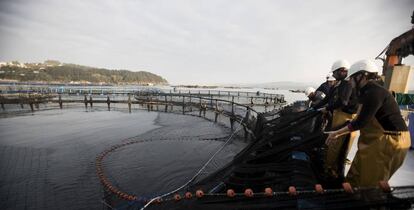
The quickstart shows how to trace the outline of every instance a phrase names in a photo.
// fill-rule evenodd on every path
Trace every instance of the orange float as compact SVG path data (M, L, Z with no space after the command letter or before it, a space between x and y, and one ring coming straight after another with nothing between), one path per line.
M226 194L227 194L228 197L235 197L235 191L232 189L228 189Z
M199 198L200 198L204 196L204 192L200 189L201 190L197 190L196 193L196 197Z
M252 189L249 188L245 190L244 195L247 197L253 197L254 194Z
M192 193L190 192L186 192L185 195L186 200L187 199L191 199L192 197Z
M181 196L179 194L175 194L174 197L175 200L177 201L181 200Z
M296 196L297 195L297 191L295 187L294 186L290 186L288 189L288 194L292 196Z
M324 192L324 190L321 184L317 184L316 183L315 188L316 193L321 194L325 193Z
M270 187L266 188L265 187L264 194L265 196L269 197L273 196L273 192L272 188L268 188Z
M125 194L123 192L119 192L119 194L117 194L119 198L123 199L121 198L123 198Z
M127 200L129 199L129 195L128 194L124 194L122 197L122 199Z

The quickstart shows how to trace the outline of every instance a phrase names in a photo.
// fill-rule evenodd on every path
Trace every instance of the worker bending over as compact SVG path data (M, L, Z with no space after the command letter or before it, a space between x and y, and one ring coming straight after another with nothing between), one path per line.
M312 87L308 87L305 91L305 95L307 96L309 100L308 101L309 104L307 105L310 107L321 102L326 96L323 92L315 90L316 89Z
M336 79L334 78L332 73L330 72L326 77L326 81L319 86L316 90L312 87L308 87L305 91L305 95L308 97L310 104L310 106L315 106L315 105L320 103L323 99L327 98L326 97L334 86L336 81Z
M327 141L327 145L332 145L340 143L340 137L353 131L360 130L360 136L358 142L358 150L346 178L354 186L370 187L377 186L379 181L388 181L391 177L402 164L410 146L410 135L406 125L401 115L400 110L394 98L386 89L379 85L374 81L369 80L377 78L378 69L374 62L367 60L363 60L351 65L349 77L352 85L358 92L358 99L362 107L355 120L354 120L338 130L330 132Z
M331 87L332 89L335 84L336 79L334 78L332 73L330 71L329 73L326 77L326 81L319 86L316 90L317 91L319 91L323 93L327 96L330 93Z

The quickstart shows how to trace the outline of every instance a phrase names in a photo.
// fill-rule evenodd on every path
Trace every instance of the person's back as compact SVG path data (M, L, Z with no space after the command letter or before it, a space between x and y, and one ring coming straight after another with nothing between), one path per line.
M328 81L327 81L323 83L315 90L318 91L319 91L325 94L326 95L328 95L331 89L330 84L329 86Z
M374 117L385 131L408 131L407 125L401 116L401 112L394 98L388 90L374 82L370 82L360 90L360 95L359 100L362 105L361 113L355 121L351 123L352 130L357 130L363 127L371 121Z
M352 88L351 84L348 81L344 80L340 80L337 85L333 87L330 93L329 92L328 104L326 108L328 111L332 112L336 109L339 109L344 112L350 114L354 114L357 112L358 104L358 100L356 91Z
M330 90L324 99L318 103L314 104L313 108L318 109L326 106L326 110L332 113L335 109L339 109L344 112L350 114L354 114L357 112L358 104L357 94L355 90L348 81L344 80L339 80L336 85L330 88Z

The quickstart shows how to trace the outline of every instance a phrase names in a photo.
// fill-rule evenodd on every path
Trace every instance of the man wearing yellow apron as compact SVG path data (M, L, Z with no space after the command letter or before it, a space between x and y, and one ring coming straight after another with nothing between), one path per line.
M357 110L357 100L356 93L349 82L345 80L350 64L345 60L338 60L333 65L331 69L331 73L336 80L336 84L331 90L327 97L320 103L312 107L315 109L320 109L321 107L326 106L325 108L321 109L325 114L331 114L333 119L328 119L328 124L326 130L335 130L345 125L347 122L352 120ZM325 174L328 179L333 179L339 182L342 182L344 177L344 166L347 155L353 141L352 135L340 136L341 140L339 143L332 145L326 148L326 153L324 156L324 166Z
M362 60L352 65L349 74L351 84L355 87L359 94L358 98L361 105L361 109L355 120L338 130L330 132L326 142L328 145L337 144L340 136L356 130L360 130L360 136L358 142L358 150L346 178L353 186L368 187L378 186L379 181L388 181L391 177L403 163L408 150L410 146L410 135L404 120L401 115L400 110L393 96L384 88L372 80L377 76L378 69L374 62L367 60Z

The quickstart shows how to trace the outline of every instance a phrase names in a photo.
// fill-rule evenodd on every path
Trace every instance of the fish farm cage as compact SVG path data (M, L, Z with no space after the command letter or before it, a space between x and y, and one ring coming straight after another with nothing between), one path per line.
M250 107L224 100L211 101L200 96L193 107L200 107L195 112L190 110L190 106L183 109L185 113L217 122L217 116L219 112L230 119L232 133L229 139L234 135L244 136L250 142L229 163L214 172L207 174L200 174L209 161L190 179L180 187L172 191L155 195L143 195L138 192L126 192L107 177L105 169L105 158L113 152L129 145L144 142L137 140L125 141L102 152L96 159L96 168L99 179L103 187L103 209L233 209L241 210L252 209L412 209L414 201L414 186L390 187L387 182L380 182L377 187L364 188L352 186L344 181L343 177L333 178L324 173L323 167L326 151L325 140L327 136L323 131L326 124L320 112L314 111L305 111L303 102L299 102L267 112L258 112ZM138 100L148 100L143 97L136 96ZM224 148L228 141L222 139ZM233 129L233 124L239 125L237 129ZM213 159L218 150L209 160ZM210 114L201 113L205 111Z

